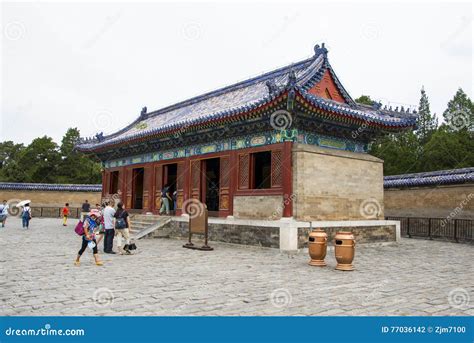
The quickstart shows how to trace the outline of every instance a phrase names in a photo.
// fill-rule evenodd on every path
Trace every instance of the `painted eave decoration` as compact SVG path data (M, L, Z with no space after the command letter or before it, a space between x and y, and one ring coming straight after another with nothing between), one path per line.
M446 185L463 184L470 183L474 184L474 168L460 168L462 169L445 170L429 172L397 175L389 176L384 177L384 188L395 188L418 187L429 186Z
M373 131L388 131L395 132L414 128L416 124L417 114L404 109L382 108L380 103L375 103L371 106L362 105L355 102L345 90L328 61L328 52L324 44L315 46L315 53L312 57L258 76L149 113L143 108L140 115L133 123L113 134L106 136L100 133L94 137L81 140L76 146L78 150L86 152L95 152L109 150L124 143L133 144L159 138L172 137L183 130L196 131L245 121L263 115L267 110L283 104L291 97L296 99L296 105L298 109L321 121L337 124L342 123L351 125L355 128L363 124ZM332 79L341 101L318 95L313 91L322 81L324 77Z

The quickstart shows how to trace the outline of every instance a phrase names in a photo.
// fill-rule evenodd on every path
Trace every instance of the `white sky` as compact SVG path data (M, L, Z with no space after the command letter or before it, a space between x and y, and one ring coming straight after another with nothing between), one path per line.
M53 137L58 143L68 127L78 127L83 135L92 135L100 131L111 133L133 121L144 105L151 111L162 107L311 56L316 43L326 42L331 63L346 89L355 98L363 94L387 103L417 106L423 84L430 99L432 110L440 115L459 86L472 98L472 35L473 11L471 2L450 4L446 3L316 2L296 3L278 3L265 2L223 3L135 3L131 2L87 3L2 3L1 28L1 87L0 140L28 143L35 137L46 135Z

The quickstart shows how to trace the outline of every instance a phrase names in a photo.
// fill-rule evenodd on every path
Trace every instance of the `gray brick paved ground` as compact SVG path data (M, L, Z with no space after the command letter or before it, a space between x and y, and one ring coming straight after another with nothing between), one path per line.
M0 230L0 302L3 315L291 315L474 315L474 275L473 271L474 249L472 245L405 239L398 245L378 247L357 247L354 272L341 272L333 269L336 263L332 251L328 253L326 269L307 266L308 257L306 252L290 256L273 249L243 247L214 243L215 252L201 252L181 248L182 242L177 240L153 239L138 241L139 252L133 256L101 255L105 263L102 267L95 266L90 252L85 252L80 268L73 265L75 255L80 246L80 239L73 231L73 222L65 229L57 219L32 219L30 231L22 231L19 219L9 218L7 228Z

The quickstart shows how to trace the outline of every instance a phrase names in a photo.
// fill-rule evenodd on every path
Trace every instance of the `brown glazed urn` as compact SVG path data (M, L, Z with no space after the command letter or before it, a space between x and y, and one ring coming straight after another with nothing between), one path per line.
M316 229L311 231L309 235L309 243L308 241L309 254L311 258L308 265L315 266L327 266L324 260L326 256L327 248L327 236L326 232L321 229Z
M354 270L352 263L354 258L355 250L355 242L354 235L350 232L341 232L336 232L335 241L335 255L337 262L336 270L350 271Z

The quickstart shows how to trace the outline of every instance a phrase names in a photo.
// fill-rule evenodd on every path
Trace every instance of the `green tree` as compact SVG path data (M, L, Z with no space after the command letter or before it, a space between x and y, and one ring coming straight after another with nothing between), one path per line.
M18 160L22 152L25 148L23 144L16 144L11 141L6 141L1 143L0 144L0 181L5 182L14 182L25 179L26 177L25 171L19 167Z
M471 134L466 130L461 130L453 133L448 126L443 125L434 133L429 141L425 146L420 160L420 164L422 171L431 171L447 169L452 169L470 167L474 166L474 140Z
M368 105L372 105L374 101L370 98L370 96L365 95L361 95L360 97L354 100L356 102L362 104Z
M423 86L421 92L421 96L419 104L418 113L418 119L417 123L418 127L416 131L416 135L419 140L421 145L425 144L430 138L437 128L438 122L436 116L431 114L429 100Z
M57 173L60 157L57 144L50 137L44 136L43 137L34 139L22 152L19 157L18 163L20 168L22 168L25 172L25 179L18 181L30 182L51 183L55 183L57 179Z
M420 147L419 142L416 136L411 130L407 132L387 135L376 140L371 146L370 152L371 154L384 160L384 175L392 175L417 172L419 167L419 161Z
M443 116L444 120L450 131L456 131L466 129L470 131L474 131L474 104L464 92L460 87L452 99L447 103L447 109L444 111Z
M100 183L101 177L101 166L94 157L88 157L74 149L75 144L80 137L80 131L76 128L69 128L64 136L63 136L60 148L61 160L58 171L58 183Z

